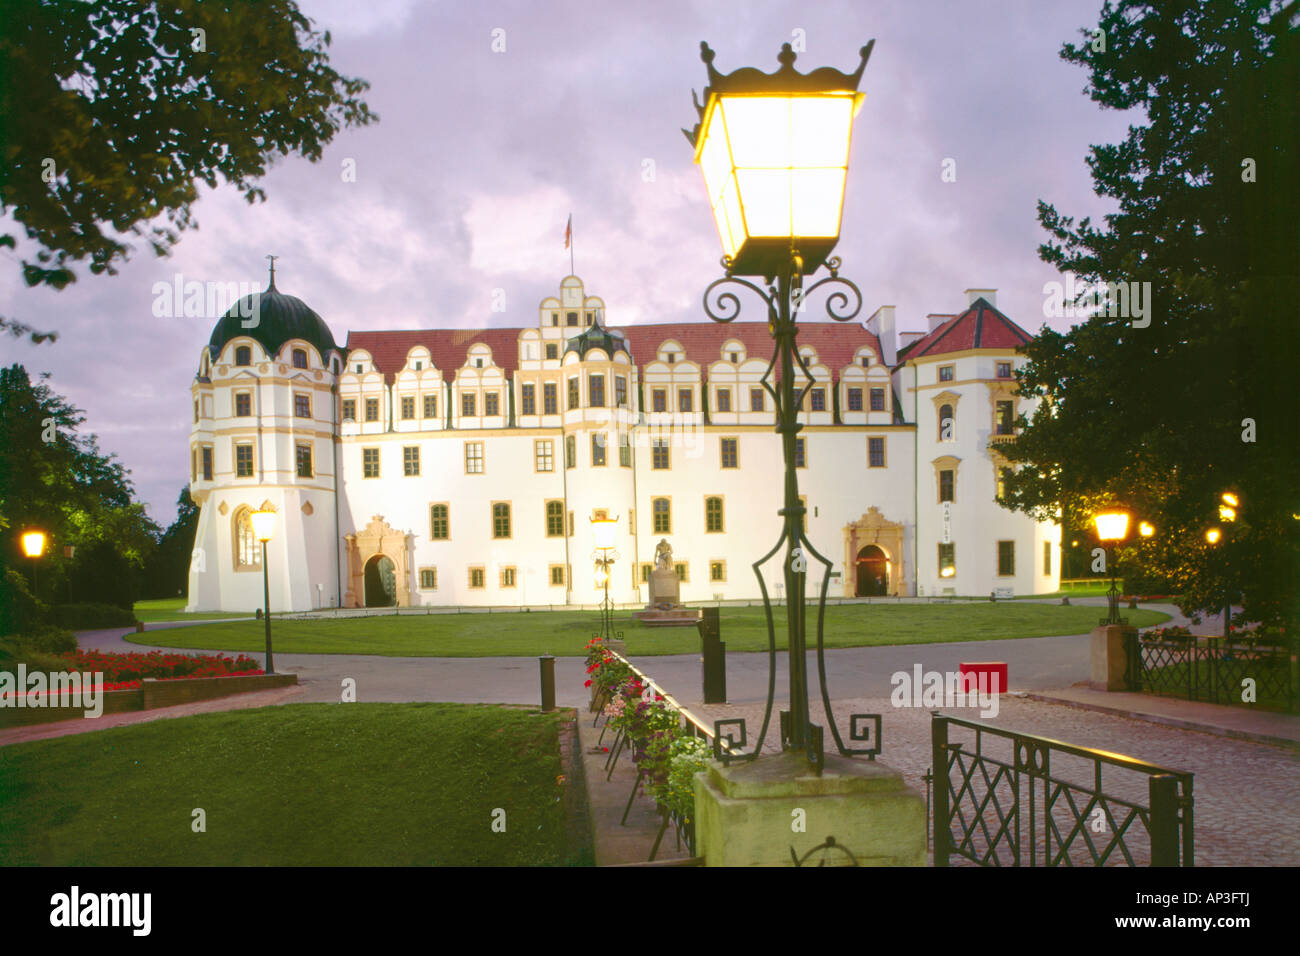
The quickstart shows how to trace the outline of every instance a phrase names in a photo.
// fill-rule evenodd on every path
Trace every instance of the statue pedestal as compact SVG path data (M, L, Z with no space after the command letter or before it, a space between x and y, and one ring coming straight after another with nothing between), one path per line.
M784 752L725 767L717 762L695 777L696 845L707 866L792 866L791 849L799 859L831 837L863 866L926 866L927 830L925 800L919 792L905 785L900 773L877 761L826 754L823 776L816 776L802 752ZM805 865L815 865L823 855L828 865L851 862L839 849L809 859Z
M664 605L671 607L680 606L680 580L674 571L665 569L657 569L652 571L649 583L650 598L647 610L664 609Z
M1114 691L1126 691L1134 689L1129 686L1126 634L1136 634L1136 628L1122 625L1101 625L1092 629L1090 639L1090 687L1095 690Z

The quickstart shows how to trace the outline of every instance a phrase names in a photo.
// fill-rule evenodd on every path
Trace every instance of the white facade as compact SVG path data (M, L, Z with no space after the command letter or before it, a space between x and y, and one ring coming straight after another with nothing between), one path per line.
M646 603L645 581L661 538L672 546L684 603L760 597L752 565L780 536L783 462L771 396L761 390L772 347L764 323L690 323L605 330L604 303L572 276L540 304L536 327L506 330L351 333L347 349L333 348L327 328L311 342L293 337L279 343L271 322L259 340L237 333L204 349L195 383L191 491L201 508L188 610L252 610L262 605L261 557L250 545L244 512L270 506L281 517L268 550L273 610L396 603L402 606L594 605L599 602L590 519L600 512L619 521L610 597L618 603ZM832 564L829 596L1054 591L1059 581L1059 529L1007 511L995 502L998 402L1011 401L1016 414L1028 411L1003 372L1022 361L1011 346L988 347L980 339L981 322L1005 337L1022 333L992 308L988 291L979 310L935 322L935 332L898 350L891 307L882 308L864 328L802 322L799 343L815 381L804 409L799 487L807 505L807 537ZM958 339L971 322L977 331L971 348L949 348L943 329ZM780 554L763 566L770 591L779 596ZM822 585L822 565L809 561L810 594ZM952 429L941 430L939 416L951 407ZM294 299L295 315L315 315Z

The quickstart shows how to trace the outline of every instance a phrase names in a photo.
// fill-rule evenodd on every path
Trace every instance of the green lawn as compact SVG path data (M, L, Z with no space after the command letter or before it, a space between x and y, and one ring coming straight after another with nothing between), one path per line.
M138 601L134 605L134 613L138 621L150 622L242 618L250 617L247 613L203 612L187 613L183 610L187 602L186 598L170 598Z
M325 865L553 865L591 858L584 846L571 844L558 777L564 773L558 743L559 714L481 705L352 703L288 705L199 715L0 747L0 866ZM206 832L192 832L193 809L206 810ZM505 832L492 831L493 810L505 810Z
M599 612L559 611L497 614L422 614L304 620L272 620L274 649L281 653L320 653L458 657L531 656L549 653L559 656L581 656L593 632L599 629ZM990 640L1085 633L1097 624L1104 608L1007 602L987 603L838 605L826 608L826 645L832 647ZM240 621L126 635L130 641L182 648L233 651L262 651L265 645L262 621ZM695 627L647 628L628 615L615 618L632 652L644 655L699 653L701 642ZM767 639L762 608L721 608L721 635L730 652L766 650ZM1169 616L1156 611L1125 611L1131 623L1142 628L1164 622ZM777 608L778 647L784 647L783 608ZM809 618L811 642L816 617Z

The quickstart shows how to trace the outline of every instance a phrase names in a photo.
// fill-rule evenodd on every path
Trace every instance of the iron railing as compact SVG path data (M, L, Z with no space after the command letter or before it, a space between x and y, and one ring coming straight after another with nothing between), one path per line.
M1194 861L1192 773L1172 770L1119 754L1087 748L935 713L931 725L934 791L933 808L933 857L936 868L964 863L985 866L1192 866ZM955 741L954 732L967 738Z
M1248 637L1149 637L1130 634L1127 639L1130 686L1146 692L1214 703L1282 708L1294 712L1300 709L1300 680L1297 676L1295 643L1283 644L1259 643ZM1252 694L1245 693L1247 686L1253 690Z

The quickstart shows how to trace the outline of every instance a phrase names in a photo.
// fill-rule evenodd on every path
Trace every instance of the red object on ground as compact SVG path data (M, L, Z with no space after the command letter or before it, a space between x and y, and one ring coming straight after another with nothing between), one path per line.
M968 694L983 688L986 692L999 693L1007 691L1008 667L1005 662L962 662L959 667L959 671L963 678Z

